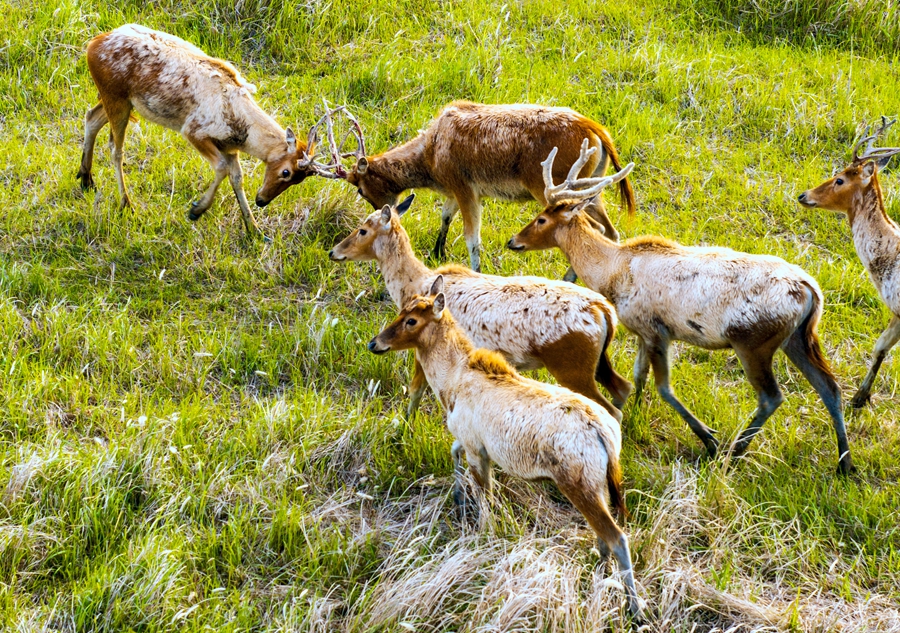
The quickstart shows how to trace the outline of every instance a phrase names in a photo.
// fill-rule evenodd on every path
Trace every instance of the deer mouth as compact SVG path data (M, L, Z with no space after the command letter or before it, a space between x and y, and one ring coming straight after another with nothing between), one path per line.
M386 353L390 351L390 348L380 349L378 346L376 339L372 339L367 345L367 349L371 352L377 355L381 355Z
M817 202L816 202L808 197L806 191L798 197L798 203L803 206L809 208L813 208L817 206Z
M515 242L515 238L513 237L508 241L506 246L509 250L518 251L520 252L525 250L525 245L520 245Z

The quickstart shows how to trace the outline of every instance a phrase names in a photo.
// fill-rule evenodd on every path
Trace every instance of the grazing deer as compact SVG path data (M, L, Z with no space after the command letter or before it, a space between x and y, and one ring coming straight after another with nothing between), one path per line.
M617 325L615 310L605 298L595 292L566 282L526 276L508 277L484 275L456 265L447 265L433 272L416 257L400 219L414 199L411 195L393 210L388 206L368 216L360 227L328 253L333 261L362 261L377 260L391 297L398 308L405 306L414 296L427 292L438 273L443 275L448 306L475 345L500 352L518 368L547 368L560 384L598 402L620 421L621 407L631 391L632 385L617 373L610 362L608 350ZM425 378L418 360L410 389L409 416L416 410L425 387ZM599 392L595 380L599 380L613 396L612 404Z
M772 367L773 356L780 347L819 393L831 417L837 438L841 474L853 469L842 412L840 390L821 349L816 331L824 299L816 281L801 269L777 257L742 253L724 248L685 247L659 237L638 237L618 245L593 227L582 212L590 197L630 171L632 164L613 176L586 182L577 179L576 162L562 188L554 188L550 176L555 150L543 164L550 205L509 241L508 248L519 251L560 248L587 286L605 295L615 305L621 323L640 338L634 372L637 394L641 391L651 365L659 395L677 411L714 457L718 446L712 430L695 417L675 395L670 385L668 349L672 341L682 341L706 349L734 348L758 397L758 407L752 420L734 444L733 455L742 454L761 427L784 400ZM580 162L592 151L584 145Z
M551 479L585 517L598 536L597 547L606 556L613 552L622 575L631 615L639 621L642 611L635 586L627 537L611 515L605 495L624 517L626 511L622 490L619 460L621 437L619 423L595 402L562 387L545 384L520 376L498 353L474 348L446 308L446 298L442 291L443 278L438 275L431 289L431 296L415 296L395 320L368 344L368 349L377 355L393 350L415 349L432 389L437 393L447 416L447 427L455 439L451 452L456 466L455 500L459 503L465 498L461 462L463 450L474 479L481 489L490 494L492 483L491 462L496 462L505 472L528 480Z
M248 234L259 232L242 188L242 173L237 152L245 152L265 162L266 170L263 184L256 196L257 206L264 206L289 187L312 175L334 178L328 166L318 163L309 156L314 153L318 124L310 130L307 143L298 140L291 129L284 130L256 104L252 96L256 89L228 62L207 56L202 50L179 38L135 24L128 24L93 38L87 46L87 63L101 100L85 115L85 134L81 164L77 176L83 189L93 189L92 165L95 140L102 127L109 122L111 152L120 194L120 211L131 204L122 169L125 133L134 109L146 119L180 132L211 165L215 173L213 182L199 200L192 203L188 218L195 222L212 204L218 187L227 175L235 193Z
M339 169L338 175L345 178L377 210L386 205L395 206L404 191L411 188L429 188L447 197L443 205L441 227L434 249L434 258L446 259L445 246L450 224L457 211L461 212L471 268L480 272L481 197L511 200L535 200L546 204L538 163L554 145L560 147L559 177L576 160L581 139L588 138L591 145L601 150L583 165L584 175L604 175L610 162L616 169L620 168L618 154L608 131L599 124L570 109L521 104L509 105L489 105L458 101L447 105L428 128L411 141L375 156L366 156L364 138L357 122L351 131L357 138L357 152L344 156L356 156L356 163L348 174ZM619 236L607 215L599 196L589 211L613 240ZM618 182L623 203L631 214L634 209L633 192L627 178Z
M840 173L813 189L806 191L799 196L799 203L806 207L818 207L847 214L856 251L883 301L892 312L892 319L876 343L871 367L850 403L853 408L862 408L869 401L873 383L887 354L900 338L900 227L887 215L878 176L879 170L885 167L893 155L900 154L900 148L874 148L874 142L897 120L889 121L882 116L882 124L873 135L867 136L868 128L860 141L854 146L852 163ZM864 143L866 147L862 154L857 153Z

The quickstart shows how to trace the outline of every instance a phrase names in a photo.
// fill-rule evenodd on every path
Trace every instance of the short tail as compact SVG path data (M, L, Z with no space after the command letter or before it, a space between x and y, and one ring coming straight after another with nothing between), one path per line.
M598 125L594 130L598 137L604 150L610 159L611 163L617 172L621 170L622 166L615 146L609 134L608 130ZM633 189L630 181L627 177L618 182L621 203L629 215L635 214L635 199Z

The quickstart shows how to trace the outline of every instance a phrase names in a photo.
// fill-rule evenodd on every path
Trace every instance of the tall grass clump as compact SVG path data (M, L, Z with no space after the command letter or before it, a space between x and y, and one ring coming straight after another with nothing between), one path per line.
M735 28L759 44L777 39L795 45L817 45L836 46L895 57L900 50L900 5L894 0L738 0L734 2L718 2L714 0L700 0L690 4L701 23Z

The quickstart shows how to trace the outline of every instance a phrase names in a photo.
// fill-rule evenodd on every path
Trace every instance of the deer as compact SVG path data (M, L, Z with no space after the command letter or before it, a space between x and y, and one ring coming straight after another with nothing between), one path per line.
M442 275L449 309L475 344L501 353L509 362L522 369L546 368L560 384L597 402L617 419L621 421L621 407L632 390L631 384L616 372L609 357L609 348L617 327L616 311L604 297L590 290L566 282L526 276L506 277L485 275L451 263L432 271L417 258L401 220L415 199L412 194L396 207L385 206L367 217L358 228L330 251L329 258L335 262L376 260L385 279L388 292L397 307L402 309L414 296L426 292L438 275ZM425 377L421 365L416 361L407 413L410 417L415 413L425 388ZM613 395L611 404L598 389L597 380Z
M862 138L854 145L851 163L841 172L816 187L799 194L798 203L806 208L820 208L843 213L847 215L856 251L880 296L892 313L891 321L876 342L871 365L859 388L849 403L853 409L862 409L870 401L872 388L878 372L888 353L900 339L900 227L887 215L878 175L894 155L900 153L900 148L892 147L875 148L875 143L896 121L882 117L881 125L872 135L868 135L870 128L866 128ZM860 147L865 144L865 149L859 154Z
M603 176L610 163L620 170L618 152L607 129L572 109L525 104L493 105L456 101L446 106L424 131L408 142L377 155L367 157L362 129L354 118L350 131L356 138L356 152L342 153L342 157L355 157L356 161L351 170L338 169L338 176L345 179L376 211L386 205L395 206L406 189L428 188L444 196L439 233L432 253L437 261L446 260L446 242L451 223L457 212L461 212L471 269L481 272L480 233L482 210L481 199L486 197L514 201L536 200L545 205L540 171L534 167L554 144L560 148L559 176L576 160L581 139L587 137L600 151L583 166L585 175ZM602 199L598 197L589 212L612 239L618 240L618 235L605 210ZM628 179L621 179L618 186L623 205L631 215L635 207L633 191ZM570 270L565 278L574 281Z
M718 443L711 430L677 398L670 384L669 345L676 340L709 350L732 348L757 394L758 406L750 423L732 445L731 456L741 456L765 422L785 400L772 368L774 354L781 348L818 393L830 415L837 439L840 474L851 473L853 466L842 411L840 389L821 348L816 328L822 314L823 296L816 281L799 267L774 256L743 253L719 247L687 247L657 236L636 237L621 243L613 242L595 228L582 212L595 194L632 170L633 162L613 176L586 180L577 178L579 166L593 150L584 143L578 160L563 183L554 187L551 176L555 151L542 163L549 205L506 244L514 252L559 248L586 285L607 297L615 305L620 322L640 340L634 367L635 394L641 393L651 366L659 395L681 416L705 446L710 457L717 455Z
M472 476L481 493L492 494L492 463L496 462L507 473L527 480L550 479L583 515L597 535L597 547L605 559L612 552L618 564L632 618L641 621L641 603L636 590L627 537L613 518L606 496L622 517L627 513L623 492L620 462L621 432L618 421L596 402L562 387L543 383L521 376L497 352L475 348L448 310L442 276L438 275L426 296L414 296L397 318L368 343L368 350L376 354L414 348L430 384L445 411L447 428L455 438L451 449L456 475L453 498L460 505L465 499L462 458L464 452Z
M86 112L82 159L76 177L85 191L95 189L92 171L94 147L97 135L106 124L110 124L110 149L119 191L119 212L133 205L123 176L123 146L129 121L137 121L134 110L147 120L179 132L212 165L214 180L200 198L191 203L188 219L195 222L211 207L218 187L227 175L238 202L247 234L261 234L242 188L243 178L238 153L243 152L259 159L266 164L264 181L256 196L256 206L264 207L289 187L313 175L334 179L333 168L314 159L318 128L324 117L309 132L306 144L298 139L291 128L283 129L257 105L252 96L257 90L229 62L208 56L203 51L180 38L135 24L128 24L93 38L87 45L87 64L100 98L99 103Z

